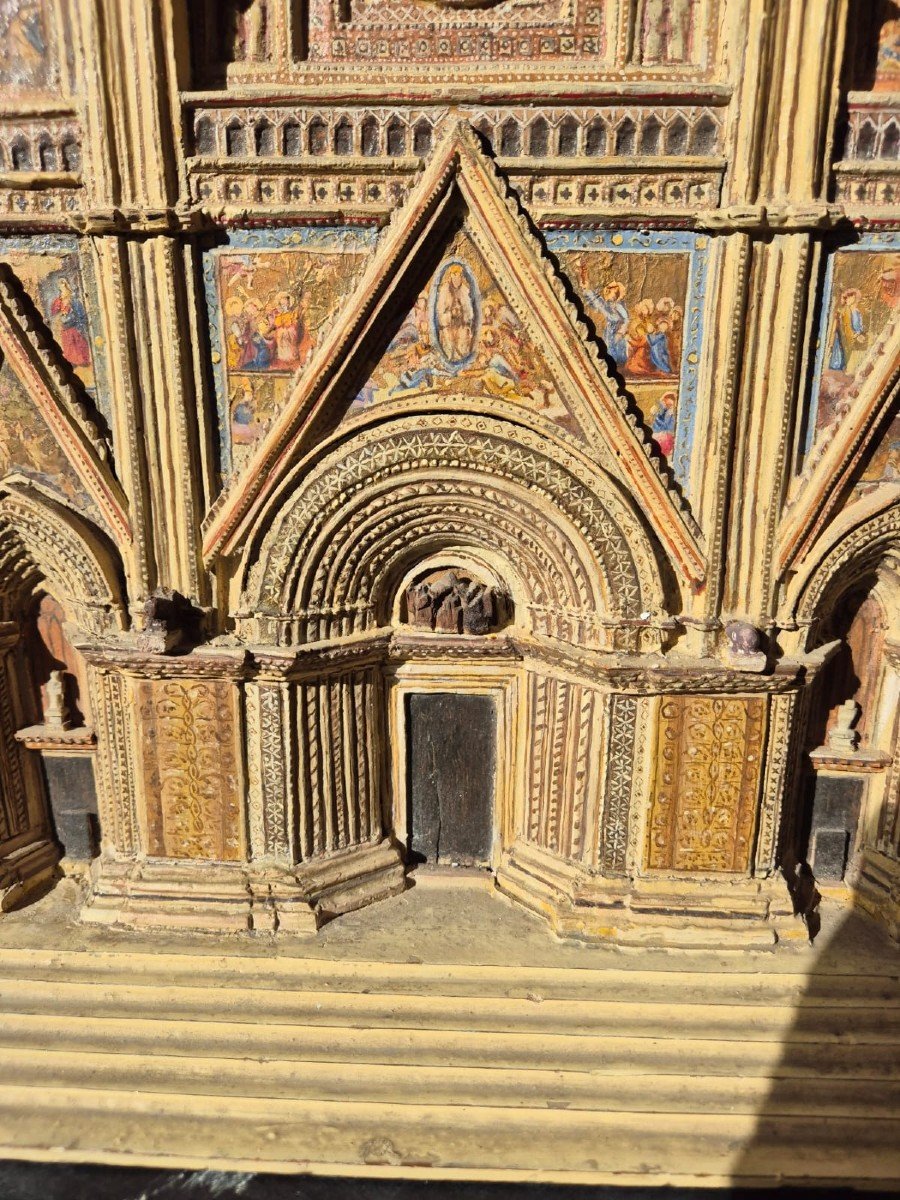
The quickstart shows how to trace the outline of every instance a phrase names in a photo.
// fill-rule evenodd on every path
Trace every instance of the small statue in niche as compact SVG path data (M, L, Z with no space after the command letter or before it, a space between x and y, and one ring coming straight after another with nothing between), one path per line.
M440 632L484 635L498 626L505 611L501 595L486 584L468 575L451 570L412 585L406 593L407 620L415 627Z
M230 6L232 61L264 61L267 57L267 6L265 0L253 0L249 3L239 0Z
M828 749L841 754L853 754L857 751L861 735L853 727L861 712L861 707L855 700L849 699L839 706L836 713L835 723L828 732L826 738L826 744Z
M70 722L65 701L65 688L62 670L52 670L45 686L45 695L46 701L44 713L44 725L49 728L57 730L65 730L69 728Z

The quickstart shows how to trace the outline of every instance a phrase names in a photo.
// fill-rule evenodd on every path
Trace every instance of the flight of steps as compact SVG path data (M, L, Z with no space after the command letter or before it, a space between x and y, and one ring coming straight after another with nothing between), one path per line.
M849 1180L885 1186L900 1181L900 987L896 962L881 974L806 976L786 970L705 970L677 957L665 969L643 970L637 958L614 968L434 965L240 955L0 948L0 1157L268 1170L623 1183L704 1183Z

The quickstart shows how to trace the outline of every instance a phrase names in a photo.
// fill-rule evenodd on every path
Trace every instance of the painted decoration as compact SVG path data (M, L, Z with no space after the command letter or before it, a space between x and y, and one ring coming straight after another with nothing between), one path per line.
M875 77L873 91L895 93L900 92L900 9L894 1L882 5L884 17L879 34Z
M675 63L687 63L695 60L696 23L698 0L643 0L638 24L639 50L640 61L645 65Z
M27 92L46 92L59 87L60 73L55 34L55 24L50 4L45 0L0 0L0 92L11 94Z
M79 253L76 238L49 235L6 239L1 243L4 256L45 321L62 353L84 385L107 420L111 417L106 384L102 337L92 324L100 310L89 265Z
M30 398L7 360L0 365L0 479L16 475L52 497L68 505L98 524L103 523L91 498L43 417Z
M878 233L863 237L857 245L836 251L831 257L827 268L812 390L806 425L805 449L807 453L824 432L837 426L847 410L853 385L867 366L872 348L889 323L900 316L900 234Z
M223 473L237 472L285 404L296 379L308 364L317 344L359 279L375 243L375 231L348 227L332 227L231 232L226 245L206 253L205 281L217 391Z
M495 4L461 5L410 0L353 0L344 16L332 0L310 0L310 60L391 64L434 62L456 62L467 65L473 62L549 60L567 60L583 56L595 61L606 53L608 38L604 4L591 0L510 0Z
M891 484L900 487L900 412L898 412L886 429L862 471L855 486L856 494L864 494L884 484Z
M693 443L698 368L702 338L708 239L694 234L591 231L548 231L544 236L580 296L609 359L631 393L661 453L670 461L679 484L687 491Z
M399 326L382 357L354 401L351 412L419 396L467 396L485 399L495 398L524 405L543 414L573 433L578 428L554 391L540 349L530 337L465 228L457 234L444 257Z

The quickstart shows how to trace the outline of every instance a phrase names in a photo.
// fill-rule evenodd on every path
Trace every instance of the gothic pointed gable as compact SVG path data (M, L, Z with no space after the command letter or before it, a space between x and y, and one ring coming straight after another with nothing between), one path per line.
M778 550L778 565L783 570L788 570L806 554L827 526L838 514L842 506L852 501L872 463L876 471L879 448L900 402L900 321L899 317L888 324L869 353L865 372L860 374L851 392L846 396L843 414L826 436L821 438L798 480L781 525ZM892 469L888 460L886 470Z
M0 402L3 412L3 440L0 446L0 477L26 487L35 487L86 516L118 540L131 540L126 498L107 461L108 448L91 421L91 412L64 362L61 350L39 325L29 301L9 266L0 265Z
M704 563L693 522L608 369L601 352L567 298L566 286L468 126L456 125L443 138L403 209L395 215L353 297L319 346L287 404L243 472L221 496L205 522L204 557L209 562L238 548L261 510L302 455L339 425L374 404L469 404L487 411L518 411L531 426L572 443L635 496L664 547L687 579L696 584L703 578Z

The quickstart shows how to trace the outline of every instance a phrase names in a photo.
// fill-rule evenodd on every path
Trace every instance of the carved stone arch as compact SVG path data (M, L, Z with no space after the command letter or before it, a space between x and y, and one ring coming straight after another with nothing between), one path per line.
M900 693L900 504L865 516L831 536L807 561L807 567L792 589L792 611L808 650L829 655L817 674L803 719L807 754L804 759L805 785L799 796L797 845L818 876L833 882L845 877L861 886L861 901L867 906L866 894L870 887L865 866L870 856L886 846L896 855L898 827L898 737L897 697Z
M807 648L815 643L818 619L829 607L829 599L845 590L858 578L885 565L900 565L900 505L895 504L885 510L860 521L829 547L824 548L821 555L810 555L806 570L798 576L792 587L790 608L797 622L807 629Z
M121 569L116 554L103 534L74 513L44 498L8 490L0 491L0 547L9 566L15 561L18 574L11 582L18 590L32 578L45 580L53 592L64 601L74 623L88 635L103 636L125 629L126 618ZM0 581L0 596L5 594L9 584L6 577Z
M566 451L504 420L433 415L398 418L333 438L312 466L300 463L266 507L247 546L241 583L241 611L274 620L284 636L305 641L374 629L390 610L393 584L411 565L416 552L425 555L462 539L475 549L503 545L514 572L531 583L521 600L539 631L564 639L604 644L604 625L639 621L644 614L660 615L668 599L658 556L647 530L615 482Z

